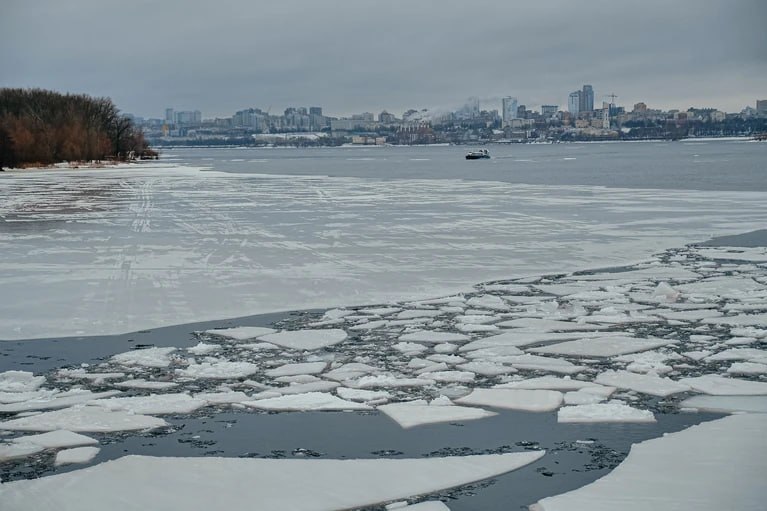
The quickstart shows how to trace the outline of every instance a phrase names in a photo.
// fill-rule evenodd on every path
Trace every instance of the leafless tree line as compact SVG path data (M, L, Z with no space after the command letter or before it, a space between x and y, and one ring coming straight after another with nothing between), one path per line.
M1 88L0 93L0 168L36 164L49 164L67 161L124 160L143 157L155 154L148 146L140 129L136 128L130 119L122 115L109 98L95 98L81 94L65 94L39 89Z

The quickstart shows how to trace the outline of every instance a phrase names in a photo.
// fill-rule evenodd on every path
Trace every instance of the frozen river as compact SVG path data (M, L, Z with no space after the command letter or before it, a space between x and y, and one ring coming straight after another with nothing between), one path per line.
M489 161L465 162L462 147L350 148L299 150L239 149L168 149L160 162L105 170L8 172L0 176L0 340L111 334L169 325L279 311L423 298L461 291L480 281L622 264L641 260L660 250L712 237L763 228L767 223L766 179L762 170L767 150L764 144L741 142L700 143L584 144L498 147Z
M380 505L406 500L420 511L520 508L535 503L535 511L567 511L662 508L763 510L767 449L767 271L765 144L697 141L693 143L599 144L497 147L491 161L465 162L462 148L344 148L307 150L201 149L169 150L160 162L107 169L0 173L0 508L22 510L251 508L254 501L266 509L382 509ZM683 245L723 235L707 245Z

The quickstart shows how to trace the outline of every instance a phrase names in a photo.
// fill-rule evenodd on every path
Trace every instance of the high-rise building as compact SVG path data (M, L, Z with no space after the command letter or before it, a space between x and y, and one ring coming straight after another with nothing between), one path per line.
M522 119L526 118L526 105L519 105L517 109L517 113L516 118Z
M573 92L569 94L568 101L568 110L571 114L576 115L581 111L581 100L582 92L579 90Z
M548 118L553 116L557 114L558 110L558 105L542 105L541 108L541 115Z
M591 85L583 85L580 98L580 102L579 111L584 112L590 112L594 110L594 93L593 89Z
M175 120L174 109L172 108L166 108L165 113L165 122L168 124L174 124Z
M309 107L309 115L323 116L322 110L322 107Z
M502 99L502 122L504 126L509 125L512 119L517 118L517 113L518 103L517 98L513 97L506 97Z
M756 109L758 114L761 115L767 115L767 100L757 100L756 103Z

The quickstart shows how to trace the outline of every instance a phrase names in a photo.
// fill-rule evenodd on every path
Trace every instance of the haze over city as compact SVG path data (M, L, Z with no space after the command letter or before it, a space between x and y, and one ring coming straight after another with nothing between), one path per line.
M0 19L0 87L37 87L109 97L124 111L147 117L156 117L167 107L202 110L205 117L226 116L246 106L273 106L277 111L292 105L322 104L328 114L342 116L366 110L401 113L409 108L455 109L470 96L480 97L483 108L498 108L502 97L513 95L530 106L567 103L567 94L584 83L593 84L598 95L616 93L620 104L644 102L654 109L709 107L735 112L763 97L767 88L767 37L762 25L767 16L767 4L758 0L651 1L618 6L608 1L571 2L552 0L537 5L487 1L469 3L428 1L378 4L334 0L321 3L297 0L272 4L229 0L222 2L134 2L129 9L113 1L80 0L64 3L46 0L32 3L12 0L4 2Z

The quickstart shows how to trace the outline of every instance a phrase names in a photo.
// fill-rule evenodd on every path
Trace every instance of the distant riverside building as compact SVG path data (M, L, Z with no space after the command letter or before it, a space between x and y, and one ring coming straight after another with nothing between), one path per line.
M165 113L165 120L167 124L174 124L175 120L174 113L174 109L172 108L166 108Z
M584 85L581 92L579 110L581 112L590 112L594 110L594 93L593 89L591 85Z
M759 115L767 115L767 99L763 100L757 100L756 103L756 110Z
M502 122L505 127L510 124L512 119L517 117L518 102L516 97L506 97L502 99Z
M309 107L309 115L316 116L323 116L322 109L322 107Z
M569 94L568 101L568 110L571 114L576 115L582 110L580 109L581 103L581 90L575 91Z
M389 124L393 123L397 120L396 119L395 115L389 113L385 110L379 114L378 118L379 122L385 124Z
M556 115L558 111L558 105L542 105L541 108L541 115L545 117L550 117Z
M175 112L174 116L175 124L201 124L202 120L202 116L199 110L193 111L183 111Z
M640 102L635 104L634 103L633 112L639 113L646 112L647 110L647 106L644 102Z

